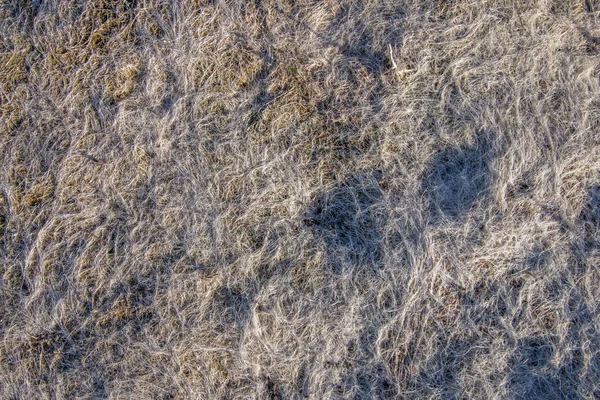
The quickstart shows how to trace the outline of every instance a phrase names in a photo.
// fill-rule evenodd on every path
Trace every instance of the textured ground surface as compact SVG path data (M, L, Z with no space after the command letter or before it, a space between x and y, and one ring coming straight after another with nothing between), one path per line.
M600 4L594 0L209 1L2 1L0 7L0 385L1 398L258 398L600 399Z

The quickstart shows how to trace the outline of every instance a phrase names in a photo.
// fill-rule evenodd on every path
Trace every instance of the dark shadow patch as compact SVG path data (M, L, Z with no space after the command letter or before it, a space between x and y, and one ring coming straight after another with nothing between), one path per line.
M516 369L540 369L549 364L554 352L552 343L546 339L533 337L520 341L514 354L513 355L513 362L515 362Z
M404 10L400 6L385 4L378 6L378 13L387 17L389 21L395 21L395 23L388 23L385 28L381 25L365 24L359 16L364 10L363 5L353 4L340 7L337 15L326 29L324 35L308 29L327 45L337 47L343 57L343 63L350 71L355 72L352 64L356 62L373 76L376 82L369 92L369 98L371 105L371 112L375 115L382 111L381 99L384 95L384 85L382 79L382 75L393 68L388 46L402 42L403 30Z
M342 376L339 383L336 386L336 390L341 398L351 398L362 399L366 398L389 399L397 398L397 394L395 386L392 379L387 373L384 366L381 362L374 362L373 360L376 356L374 352L374 346L377 336L377 330L373 328L366 328L361 333L360 337L349 341L344 359L341 366L347 373Z
M268 106L276 97L272 94L268 93L267 88L266 78L261 78L259 88L260 88L259 92L253 99L250 105L251 114L248 120L248 128L256 128L257 123L262 119L265 112ZM268 71L264 74L270 73L271 66ZM259 75L263 73L261 72Z
M8 228L7 226L9 222L10 216L10 208L9 204L8 197L2 189L0 192L0 248L3 254L6 254L6 248L5 246Z
M568 222L564 222L565 230L574 231L578 234L571 243L570 247L573 255L571 271L579 273L583 275L587 274L597 263L596 259L600 254L600 184L596 184L588 188L588 200L580 212L574 226Z
M446 339L437 346L438 350L427 362L425 367L420 374L414 377L417 381L415 386L419 386L427 388L427 392L433 394L436 398L447 399L458 399L463 398L464 392L458 382L458 376L471 357L470 353L474 343L470 340L454 340L454 338Z
M165 95L161 100L160 105L160 109L163 111L167 111L171 109L175 103L176 101L176 97L172 95Z
M553 374L560 384L561 398L568 398L575 399L596 397L589 390L595 390L582 382L599 382L600 365L597 364L599 358L586 360L584 353L592 354L600 350L600 335L595 325L597 318L597 312L589 308L584 295L578 290L570 290L567 306L570 317L567 336L569 347Z
M599 245L598 234L600 230L600 184L592 186L588 190L588 199L585 205L579 215L578 220L582 227L587 240L585 245L594 247Z
M581 381L584 359L583 352L580 342L560 359L558 366L551 362L555 352L553 344L549 338L537 337L531 337L520 340L510 362L511 368L508 383L511 399L581 399L581 394L578 390L581 386ZM579 329L580 325L577 320L581 315L575 317L568 336L577 342L580 335ZM579 315L582 310L576 310Z
M527 271L532 272L536 272L542 270L548 264L551 259L552 255L550 250L547 247L537 246L532 249L525 259L525 264Z
M372 30L367 26L359 22L352 31L353 35L345 39L343 43L339 43L338 45L342 53L346 58L358 60L363 67L373 74L377 75L381 74L384 70L392 68L388 55L381 51L375 50L373 34Z
M508 379L508 385L511 399L555 399L570 398L574 399L578 398L576 393L565 393L562 388L560 379L555 372L551 364L551 360L554 354L554 347L551 341L546 338L540 337L530 337L519 341L509 363L511 370Z
M251 298L241 290L235 287L221 286L215 293L213 299L213 306L211 312L211 321L218 322L218 328L227 331L234 329L243 329L249 316L250 312Z
M124 336L136 336L142 333L145 327L156 319L155 298L157 293L165 288L169 279L171 272L166 270L154 272L149 271L119 282L113 285L107 290L93 294L90 307L94 310L94 319L96 323L96 328L103 334L116 331L122 332Z
M266 376L262 376L263 383L264 387L263 398L271 400L279 400L284 399L280 386L269 376L264 375Z
M355 175L328 191L317 196L309 207L304 219L304 223L313 230L316 235L325 241L329 258L333 265L337 265L336 258L341 257L355 265L362 264L379 264L382 256L381 241L381 230L383 214L378 208L382 195L382 191L378 184L375 176L365 175Z
M310 394L309 388L310 386L309 378L307 370L307 366L304 362L300 367L296 380L296 390L298 394L301 398L308 398Z
M365 10L363 5L355 3L341 6L326 31L326 35L321 35L313 31L324 42L338 46L344 55L348 57L358 57L366 68L375 73L381 73L384 68L392 68L386 53L388 49L383 47L389 44L402 43L403 23L405 16L404 9L399 5L392 3L387 4L383 3L377 6L375 13L386 17L389 22L388 24L366 24L360 16Z
M600 36L593 36L589 30L580 27L580 32L584 38L586 42L585 53L589 55L597 55L600 51Z
M586 376L585 378L590 382L600 382L600 352L597 352L590 360L588 366ZM590 398L600 399L600 385L596 385L595 387L592 387L592 391L590 394Z
M422 188L429 201L430 219L435 223L441 218L458 218L468 212L477 200L489 189L492 179L492 173L489 162L493 159L491 138L487 136L480 136L472 146L445 149L432 158L429 167L426 171L422 180Z

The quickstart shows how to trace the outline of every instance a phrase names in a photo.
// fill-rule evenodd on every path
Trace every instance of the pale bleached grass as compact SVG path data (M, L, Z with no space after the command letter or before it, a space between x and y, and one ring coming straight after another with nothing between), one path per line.
M591 399L600 397L600 205L599 4L589 0L464 1L460 0L342 1L189 1L103 1L0 2L0 388L3 398L406 398Z

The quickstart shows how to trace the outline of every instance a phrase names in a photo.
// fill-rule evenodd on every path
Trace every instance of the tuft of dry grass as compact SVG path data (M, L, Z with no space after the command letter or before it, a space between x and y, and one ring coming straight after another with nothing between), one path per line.
M0 389L3 398L430 398L591 399L600 397L600 37L600 4L587 0L468 1L464 0L243 1L57 0L41 2L0 1Z

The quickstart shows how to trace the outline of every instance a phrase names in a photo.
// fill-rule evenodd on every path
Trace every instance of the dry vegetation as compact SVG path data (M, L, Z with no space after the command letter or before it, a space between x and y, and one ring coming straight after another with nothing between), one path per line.
M600 399L600 4L595 0L183 1L2 1L0 10L0 392L5 399L82 398L283 398Z

